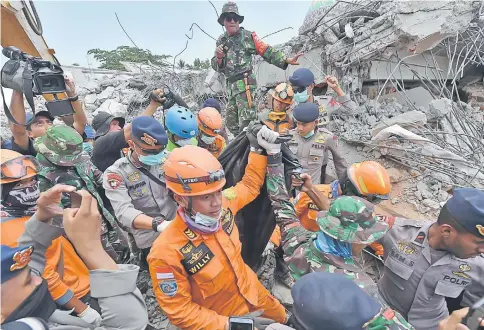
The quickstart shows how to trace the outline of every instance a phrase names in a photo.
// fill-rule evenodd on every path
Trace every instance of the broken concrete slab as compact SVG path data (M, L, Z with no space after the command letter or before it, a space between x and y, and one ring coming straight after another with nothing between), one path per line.
M388 174L390 178L390 182L393 183L394 183L401 181L404 177L405 179L405 173L402 171L396 168L391 167L393 168L388 168L386 169Z
M97 95L95 94L89 94L85 96L84 101L87 104L94 104L97 99Z
M101 92L98 96L98 99L101 101L99 102L103 102L108 99L111 98L115 90L115 87L111 86L109 86Z
M425 206L433 210L437 210L440 209L440 205L439 202L437 202L431 199L424 199L422 202Z
M442 118L446 115L452 111L453 103L454 102L446 98L442 98L442 99L433 100L429 103L428 107L428 111L426 112L427 116L427 120L430 122L434 122Z
M423 87L419 86L419 87L411 89L406 90L403 92L396 92L387 94L381 97L382 100L388 100L393 99L401 104L405 104L410 102L412 104L417 108L422 107L426 109L429 107L429 103L434 100L431 94Z
M410 111L396 116L378 124L372 129L371 134L374 138L380 132L386 128L394 125L398 125L401 127L411 127L415 125L419 126L423 125L427 123L427 118L425 113L419 111L413 110L415 111Z
M122 104L111 99L107 99L107 100L103 102L101 106L93 113L93 116L97 115L98 112L101 111L107 112L115 116L125 117L126 116L126 112L128 108L126 105Z

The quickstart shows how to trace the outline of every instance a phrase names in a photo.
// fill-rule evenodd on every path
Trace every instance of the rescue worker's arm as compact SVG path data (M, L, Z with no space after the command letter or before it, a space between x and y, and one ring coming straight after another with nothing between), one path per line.
M49 291L52 297L58 305L62 306L66 309L71 310L73 307L75 312L79 314L83 312L88 306L74 296L73 291L65 284L63 282L58 271L59 264L62 264L61 258L63 258L62 249L62 236L53 241L51 246L47 250L45 254L46 264L42 276L47 282Z
M331 152L336 171L338 179L342 179L343 178L345 174L347 169L347 165L346 161L338 147L338 142L337 138L334 134L331 138L327 139L326 144L326 146L329 150ZM325 182L320 182L323 183Z
M156 101L152 98L150 96L150 102L146 109L138 116L153 116L156 111L162 104L162 103ZM160 101L164 101L163 94L163 90L161 89L157 89L152 92L155 94L160 98ZM126 138L127 142L128 138Z
M234 215L246 205L253 201L259 194L261 188L264 183L267 164L267 157L254 152L249 153L248 163L245 170L245 173L241 181L234 186L223 191L223 196L230 202L230 208L233 212Z
M283 52L275 50L274 48L265 43L259 38L255 32L252 32L252 39L254 43L255 50L255 54L259 55L264 58L267 62L276 66L284 70L288 67L288 63L286 62L287 58Z
M154 292L159 305L169 319L172 324L181 329L225 329L228 322L228 317L216 314L216 312L203 307L193 302L191 294L191 286L186 273L182 267L178 259L172 260L168 254L164 254L162 259L155 257L152 252L148 258L149 269L153 285Z
M105 196L109 199L114 210L116 218L125 226L129 228L152 230L152 218L146 215L141 211L136 209L133 205L123 178L119 173L115 172L112 167L112 166L106 170L103 176L103 187L105 190Z
M12 115L18 123L26 123L26 118L25 109L23 99L23 92L13 91L12 94L10 106L10 110ZM13 139L16 144L21 148L28 151L29 143L29 138L27 134L27 130L25 126L19 125L9 121L9 127L12 133Z
M73 124L73 128L82 136L84 132L85 126L87 122L87 118L82 104L79 99L76 101L71 102L74 111L73 118L74 120ZM66 76L65 81L67 89L66 93L68 97L73 97L77 96L75 84L73 80Z

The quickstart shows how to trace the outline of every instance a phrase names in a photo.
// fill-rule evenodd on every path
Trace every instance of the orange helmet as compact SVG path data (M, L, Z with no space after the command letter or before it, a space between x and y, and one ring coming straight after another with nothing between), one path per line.
M222 127L222 119L221 114L214 108L210 107L206 107L201 109L198 113L197 117L199 128L199 130L207 135L212 136L219 134Z
M208 150L192 145L188 145L183 147L174 149L169 155L164 165L165 177L168 189L181 196L198 196L208 194L222 189L226 182L223 168L220 163Z
M0 168L0 184L4 184L18 181L30 178L37 175L40 165L35 157L31 156L25 156L17 152L11 150L5 149L1 149L0 152L1 163Z
M390 178L385 168L377 162L373 161L366 161L359 163L355 163L350 166L347 171L348 177L351 182L354 186L359 194L370 201L381 199L388 199L391 189Z
M270 95L275 99L286 104L291 104L293 100L294 94L294 93L293 89L291 85L287 83L279 83L275 88L271 90Z

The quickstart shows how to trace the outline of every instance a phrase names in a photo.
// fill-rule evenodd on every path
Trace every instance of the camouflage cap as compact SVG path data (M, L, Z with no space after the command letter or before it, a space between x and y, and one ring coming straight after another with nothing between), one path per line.
M342 196L332 201L328 211L320 211L317 216L317 222L321 231L335 239L345 242L361 244L369 244L379 239L387 232L389 228L388 224L374 215L374 205L359 197Z
M83 140L81 136L74 128L63 125L58 125L49 128L44 136L37 138L34 143L34 146L38 153L44 156L48 160L53 163L60 166L72 166L79 160L82 154L83 148L82 144Z
M223 26L224 21L224 17L226 13L233 13L239 16L239 23L242 23L244 19L244 16L239 15L238 8L237 4L234 2L228 2L223 5L222 12L219 17L218 20L219 24Z

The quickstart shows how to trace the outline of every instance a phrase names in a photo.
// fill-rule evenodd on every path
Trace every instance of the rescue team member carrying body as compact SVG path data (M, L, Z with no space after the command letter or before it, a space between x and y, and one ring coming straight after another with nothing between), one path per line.
M418 330L437 329L439 322L449 315L444 297L456 298L471 282L478 281L482 282L484 275L484 268L479 266L479 255L484 253L484 192L473 188L454 189L453 196L442 208L436 222L432 223L405 219L396 222L386 235L379 242L384 246L385 256L385 267L384 274L378 283L379 292L388 305L398 311Z
M252 69L252 55L259 55L264 58L267 62L285 70L289 64L298 65L297 59L303 54L299 53L292 58L287 58L282 51L277 51L272 47L266 44L260 40L256 33L240 28L239 24L243 22L244 16L239 15L237 4L233 2L228 2L223 5L221 16L218 19L218 23L225 27L226 32L217 39L216 46L215 55L211 60L211 65L214 70L218 72L224 73L227 79L227 86L229 93L229 97L226 112L228 129L235 135L244 129L253 120L257 119L255 104L256 76Z
M167 186L180 206L174 219L153 244L148 260L154 291L159 304L174 326L184 329L228 329L228 316L239 316L260 310L264 312L263 316L281 323L286 323L286 314L283 307L259 282L256 275L244 262L241 255L241 244L239 238L239 232L234 220L238 211L257 197L264 182L267 158L252 150L249 155L249 161L243 179L234 186L222 191L226 180L221 164L207 150L193 146L186 146L172 151L165 164L165 175ZM253 150L276 150L276 155L280 150L280 144L273 144L279 135L263 125L256 138L251 136L250 139ZM267 319L255 318L255 328L264 329L262 322Z
M14 248L18 245L18 239L25 229L25 222L36 212L36 204L40 194L37 172L40 166L37 160L31 156L24 156L14 151L1 149L0 153L2 158L1 169L1 181L2 186L1 241L2 245ZM46 265L42 276L47 282L49 291L57 304L62 308L69 310L73 309L76 314L86 322L93 324L100 318L99 313L94 310L86 304L88 302L99 310L97 303L89 295L90 290L89 271L75 251L70 242L65 237L61 236L54 240L45 253Z
M342 196L332 201L327 211L318 212L316 222L320 230L316 233L305 230L300 224L285 185L282 161L274 162L268 161L267 174L266 180L268 193L276 216L276 221L281 227L281 246L284 252L284 259L295 282L305 275L312 272L321 272L340 273L355 281L361 287L371 295L377 297L377 290L375 282L366 274L364 269L365 261L362 251L367 245L382 237L388 230L388 224L374 216L374 208L372 204L358 197ZM314 189L309 175L305 173L300 176L305 181L302 189L314 195ZM319 205L323 207L327 205Z
M222 118L219 112L215 108L207 107L200 110L197 115L199 133L198 136L198 146L208 150L209 152L217 158L222 152L225 149L226 145L225 139L220 135L220 131L222 127Z
M130 149L128 155L118 160L103 173L103 186L119 221L132 232L136 245L140 248L144 259L148 256L151 246L162 230L169 222L163 220L175 218L176 204L174 200L168 196L168 192L164 183L163 170L162 166L165 147L169 141L164 128L155 118L146 116L141 116L134 119L131 126L131 138L128 142Z
M293 119L296 126L296 131L288 145L291 150L297 157L303 167L304 171L310 175L313 182L324 184L326 177L326 170L328 162L328 149L331 153L338 178L343 178L347 168L347 164L338 147L338 139L334 134L324 128L317 128L319 112L318 107L315 103L302 103L293 110Z
M19 247L14 248L1 245L1 318L2 328L7 328L7 324L26 317L34 317L48 322L49 329L144 329L148 322L145 304L142 295L136 287L136 280L138 273L138 267L133 265L117 265L104 250L100 240L101 219L95 199L85 191L79 191L82 201L79 209L59 209L61 194L75 191L73 186L57 185L42 193L37 202L38 210L25 224L25 232L19 237ZM56 304L48 290L47 281L38 275L43 273L46 262L45 257L47 247L60 237L64 232L90 271L91 295L98 299L103 315L90 322L84 318L71 315L67 311L56 310ZM63 219L62 227L51 224L53 217L60 214Z
M187 145L197 145L198 122L196 118L190 110L186 108L174 105L165 113L164 119L164 125L168 135L168 144L166 148L166 153L170 153L173 149Z

